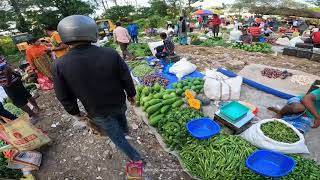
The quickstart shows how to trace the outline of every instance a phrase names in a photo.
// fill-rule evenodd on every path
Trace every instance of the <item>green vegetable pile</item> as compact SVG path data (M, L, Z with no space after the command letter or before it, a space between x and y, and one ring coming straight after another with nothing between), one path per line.
M140 44L132 43L134 44L130 44L128 49L129 51L130 52L134 54L134 55L139 57L152 56L152 53L148 45L149 44L143 43L138 43Z
M144 64L140 64L142 65L139 65L133 68L132 71L134 75L140 78L146 75L152 74L156 71L153 68L148 65Z
M253 52L269 53L273 50L271 50L271 45L267 43L261 43L245 44L236 43L232 45L231 48L241 49L246 51Z
M158 130L163 138L165 142L170 149L171 151L176 150L180 150L184 147L188 140L190 140L189 141L193 139L189 134L187 131L186 126L187 122L188 122L193 119L198 119L204 117L204 116L200 111L188 108L177 108L172 110L167 114L167 115L158 122Z
M211 47L221 46L222 47L229 47L230 45L230 44L226 42L221 38L212 38L208 39L204 41L200 44L199 44L200 46Z
M26 83L25 88L30 92L34 90L38 88L37 87L35 83L29 83L31 84L27 84Z
M16 170L7 168L7 163L6 158L2 155L4 154L0 153L0 179L4 178L5 179L18 179L23 177L23 175L21 171L20 170Z
M185 103L184 102L181 98L177 96L173 90L166 90L157 83L152 87L146 86L141 86L141 85L137 87L136 104L138 106L142 106L143 112L144 110L147 114L149 118L149 124L156 127L160 119L162 119L169 110L173 108L177 108L183 105Z
M244 140L237 136L227 135L218 135L208 140L202 141L191 141L181 150L180 155L184 165L190 173L204 180L219 179L233 180L238 178L246 168L244 163L247 157L257 149Z
M290 174L281 178L278 179L280 180L319 180L320 178L320 167L314 160L306 159L302 157L299 155L289 155L294 158L296 162L296 166ZM248 169L244 169L240 176L237 177L238 180L270 180L273 178L269 178L258 175L254 173Z
M109 41L103 45L103 47L107 47L115 49L117 48L117 44L116 44L111 40Z
M14 115L18 117L24 114L24 113L21 109L16 107L16 106L11 103L6 103L5 105L4 103L4 108L10 112Z
M200 78L188 78L185 80L181 80L176 83L172 84L173 88L179 96L183 96L183 92L188 89L195 91L197 93L203 93L204 80Z
M147 62L143 60L139 61L141 60L136 60L132 61L126 61L127 66L128 64L129 69L132 69L136 67L136 66L143 65L147 65Z
M291 128L280 122L276 121L270 121L272 122L268 122L261 125L261 129L264 134L265 135L270 138L280 142L289 143L294 143L298 141L299 141L299 137Z

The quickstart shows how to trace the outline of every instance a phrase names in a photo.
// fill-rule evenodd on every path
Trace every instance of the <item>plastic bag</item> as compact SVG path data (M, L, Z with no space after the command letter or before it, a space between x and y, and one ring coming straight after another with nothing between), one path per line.
M297 36L299 37L292 38L290 41L289 46L294 47L296 47L294 46L298 43L304 43L304 42L301 38L301 36Z
M26 151L22 152L16 151L14 155L10 158L10 160L8 164L8 167L12 169L21 169L30 171L35 170L39 170L40 164L41 166L42 155L40 152L34 151Z
M206 96L210 99L215 100L225 100L223 101L232 100L239 100L240 98L240 94L243 77L239 76L232 78L230 78L216 71L210 70L206 70L206 73L204 87L204 92Z
M20 151L24 151L33 150L38 148L45 144L49 143L50 142L50 138L34 126L29 122L29 119L27 114L26 114L22 116L13 121L7 119L2 117L7 122L4 124L2 124L1 132L4 133L7 138L7 142L14 146L14 147Z
M236 29L235 29L230 32L230 36L229 40L232 41L239 41L242 34L242 32Z
M182 58L182 59L174 64L169 70L169 72L175 74L179 80L183 78L185 76L190 74L196 70L197 68L197 66L188 61L186 58Z
M160 41L156 42L149 42L148 44L149 48L151 51L153 55L154 56L155 56L157 52L156 52L155 48L159 46L163 45L163 41Z
M275 151L288 154L303 153L309 153L309 151L306 145L305 146L305 141L304 137L295 127L288 123L282 120L278 119L267 119L259 122L253 125L248 129L241 134L240 133L240 137L241 137L255 146L259 148ZM274 140L264 135L261 129L261 125L268 122L272 122L270 121L277 121L282 123L294 130L294 132L298 135L300 140L292 144L280 142Z
M279 45L285 46L289 46L290 42L290 40L286 37L284 38L278 38L276 42L275 43Z

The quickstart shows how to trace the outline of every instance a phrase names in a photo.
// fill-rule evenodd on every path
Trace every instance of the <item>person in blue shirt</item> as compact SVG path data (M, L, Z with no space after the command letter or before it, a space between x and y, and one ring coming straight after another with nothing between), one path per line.
M138 31L139 27L131 20L129 23L128 27L127 28L128 31L130 36L131 36L131 39L133 43L138 43Z

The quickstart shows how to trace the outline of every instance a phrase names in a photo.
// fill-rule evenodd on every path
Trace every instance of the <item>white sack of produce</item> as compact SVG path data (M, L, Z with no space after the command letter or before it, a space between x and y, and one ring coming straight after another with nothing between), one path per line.
M304 43L304 42L301 38L301 36L297 36L299 37L292 38L290 41L290 42L289 46L294 47L296 47L294 46L298 43Z
M239 100L240 98L240 92L243 78L241 76L233 77L235 78L230 78L226 76L219 72L212 70L206 70L205 80L204 87L204 92L207 97L212 100L225 100L223 101L232 100Z
M163 45L163 41L160 41L156 42L149 42L148 45L154 57L156 55L156 51L155 48L159 46Z
M241 34L242 36L242 32L240 30L236 29L235 29L230 32L230 36L229 40L232 41L239 41L240 39Z
M188 61L186 58L182 58L181 60L177 62L171 67L170 66L169 72L176 75L179 80L183 78L185 76L190 74L196 70L197 68L197 66Z
M260 121L259 122L253 125L248 129L241 134L239 136L259 148L264 149L270 150L282 153L290 154L303 153L309 153L309 151L306 145L305 146L305 141L304 137L295 127L283 120L279 119L268 119ZM299 140L295 142L290 144L291 143L280 142L270 138L265 135L261 129L261 125L265 123L271 122L273 121L277 121L284 124L285 125L290 128L298 135L299 139ZM276 127L275 129L275 134L276 132Z
M278 38L276 42L276 44L284 46L289 46L290 42L290 40L286 37L284 38Z

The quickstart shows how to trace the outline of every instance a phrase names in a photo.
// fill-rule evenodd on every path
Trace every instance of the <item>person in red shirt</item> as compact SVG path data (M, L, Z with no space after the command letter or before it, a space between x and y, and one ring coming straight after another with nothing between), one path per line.
M197 19L200 27L200 31L202 29L203 25L203 20L202 16L199 16L198 19Z
M261 34L261 30L257 24L252 25L254 26L248 28L248 33L250 33L253 37L254 38L258 38Z
M320 32L313 32L311 35L311 37L313 44L320 44Z
M219 33L219 27L221 24L221 19L217 16L219 15L215 14L213 15L213 19L211 19L209 23L209 27L213 28L212 29L212 30L214 37L217 37Z

